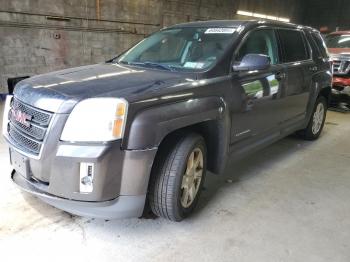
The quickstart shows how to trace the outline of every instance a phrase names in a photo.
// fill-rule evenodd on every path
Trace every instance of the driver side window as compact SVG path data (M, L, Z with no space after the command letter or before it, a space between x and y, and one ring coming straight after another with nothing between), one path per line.
M271 64L278 64L278 46L274 30L270 29L263 29L261 30L257 30L252 32L248 37L240 48L236 56L235 61L238 62L242 61L243 57L248 54L261 54L269 56L271 60Z

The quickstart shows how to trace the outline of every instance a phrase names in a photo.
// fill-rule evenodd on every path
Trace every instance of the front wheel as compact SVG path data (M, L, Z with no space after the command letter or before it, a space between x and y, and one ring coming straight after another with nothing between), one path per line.
M326 117L327 107L327 100L322 96L320 96L316 101L314 109L310 120L306 129L299 131L298 133L303 139L308 140L316 140L320 135L323 129Z
M149 192L149 203L153 213L173 221L180 221L192 213L198 201L200 193L204 180L206 172L206 145L202 136L192 133L184 136L175 142L166 145L167 150L160 151L160 155L157 159L152 174Z

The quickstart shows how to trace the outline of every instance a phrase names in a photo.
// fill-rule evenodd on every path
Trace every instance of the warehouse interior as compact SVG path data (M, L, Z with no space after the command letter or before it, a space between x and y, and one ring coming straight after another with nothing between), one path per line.
M293 23L310 25L317 28L328 27L330 31L335 31L336 28L343 29L350 23L347 15L350 8L345 1L340 0L332 1L315 1L289 0L285 1L273 0L260 1L252 0L213 0L173 1L155 0L145 1L141 0L129 1L120 1L108 0L98 1L88 0L80 2L70 1L54 1L14 0L10 1L2 0L0 15L0 55L0 65L2 69L0 80L0 93L7 93L8 79L45 73L64 68L96 63L104 61L126 50L149 34L167 26L184 22L200 20L239 19L252 19L252 17L237 15L237 11L241 10L256 13L288 18Z
M198 204L192 215L179 223L147 214L140 218L102 219L77 216L61 210L41 201L38 197L18 188L10 178L13 167L10 162L8 141L1 134L0 141L0 181L2 186L0 197L0 261L189 261L324 261L345 262L350 260L350 174L349 107L341 103L328 109L323 131L319 139L314 141L306 141L293 134L238 161L228 163L222 175L216 175L208 172ZM331 32L350 30L350 3L345 0L267 0L263 1L251 0L93 0L75 1L71 0L0 0L0 120L6 111L5 96L13 94L13 89L19 80L68 68L103 63L124 52L153 33L176 24L198 21L217 20L278 20L282 23L290 23L316 28L326 37ZM350 55L350 48L340 54ZM135 159L135 169L141 168ZM1 130L5 130L4 125L0 122Z

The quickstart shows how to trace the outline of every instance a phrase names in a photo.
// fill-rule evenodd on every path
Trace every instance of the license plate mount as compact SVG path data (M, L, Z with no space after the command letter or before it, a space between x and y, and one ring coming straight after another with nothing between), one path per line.
M28 179L31 177L29 167L29 162L28 158L20 154L16 151L10 148L10 160L11 164L16 171L17 172L24 177Z

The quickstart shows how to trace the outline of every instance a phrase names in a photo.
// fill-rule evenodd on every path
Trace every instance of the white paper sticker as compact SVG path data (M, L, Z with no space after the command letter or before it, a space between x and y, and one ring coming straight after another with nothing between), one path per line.
M204 68L202 67L206 64L199 62L186 62L184 65L185 68L199 69Z
M205 34L232 34L237 30L234 28L210 28L205 31Z

